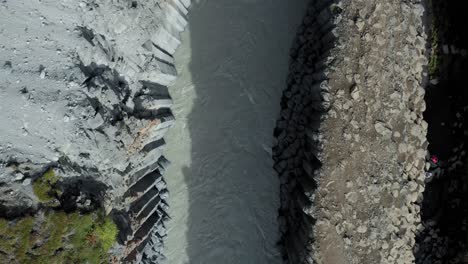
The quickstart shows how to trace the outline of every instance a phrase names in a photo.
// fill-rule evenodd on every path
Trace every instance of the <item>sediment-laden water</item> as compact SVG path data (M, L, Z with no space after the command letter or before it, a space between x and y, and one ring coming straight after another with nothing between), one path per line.
M171 195L171 217L167 247L168 263L175 264L189 263L197 264L239 263L243 264L282 263L277 245L278 235L277 210L279 206L279 181L272 168L271 151L275 121L279 110L281 92L284 88L288 69L289 49L296 33L296 29L304 14L307 0L244 0L240 1L218 0L194 1L189 14L189 27L182 37L182 44L174 56L180 76L170 89L174 102L173 110L177 120L176 124L167 135L167 155L172 164L166 177Z

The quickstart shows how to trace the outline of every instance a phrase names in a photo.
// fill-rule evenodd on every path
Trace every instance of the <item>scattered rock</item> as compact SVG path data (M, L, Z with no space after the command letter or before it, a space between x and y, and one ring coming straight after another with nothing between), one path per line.
M5 61L4 65L3 66L4 69L11 69L12 68L12 64L11 61Z
M345 197L348 203L355 204L358 200L358 194L355 192L350 192L346 194Z
M29 92L26 86L24 86L20 89L20 93L25 94Z
M387 126L384 122L377 121L374 125L374 127L377 133L387 138L389 138L392 134L392 132Z
M367 232L367 227L363 225L362 225L357 228L357 232L362 234Z
M359 100L360 96L360 92L357 85L354 85L351 89L351 97L355 100Z

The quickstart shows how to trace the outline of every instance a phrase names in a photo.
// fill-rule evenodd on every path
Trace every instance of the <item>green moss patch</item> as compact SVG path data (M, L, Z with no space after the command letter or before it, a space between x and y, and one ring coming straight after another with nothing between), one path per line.
M337 15L341 13L343 12L341 11L343 11L341 7L340 8L337 4L333 4L330 6L330 10L333 15Z
M94 232L95 235L100 242L102 247L104 251L108 251L112 246L115 242L118 231L117 227L113 221L109 218L105 218L103 223L97 226Z
M54 192L54 186L60 178L55 175L54 169L50 169L45 173L33 183L33 190L35 194L41 202L50 202L54 200L55 199L53 194Z
M437 16L433 12L431 28L430 35L430 40L431 44L429 61L428 68L429 76L432 78L436 77L438 73L440 65L440 59L439 36L439 21ZM432 1L430 1L429 4L434 12L435 8L436 10L436 6L433 5Z
M440 63L439 52L439 37L438 29L435 24L434 22L431 29L431 48L429 62L428 68L429 74L432 77L436 76L438 72Z
M108 251L116 241L117 232L117 228L111 219L100 212L96 212L85 214L81 214L77 212L71 213L66 213L62 211L55 211L51 210L41 219L30 216L14 221L10 221L0 218L0 251L7 255L13 263L48 263L108 263L109 257Z
M28 240L29 234L33 226L34 222L34 217L27 217L20 220L15 224L11 225L6 219L0 219L0 250L4 252L9 252L13 253L20 262L26 258L26 253L29 246L29 242Z

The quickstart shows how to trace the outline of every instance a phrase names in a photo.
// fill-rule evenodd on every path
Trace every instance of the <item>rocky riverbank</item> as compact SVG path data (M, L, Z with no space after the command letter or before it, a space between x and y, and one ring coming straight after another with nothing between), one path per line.
M178 126L191 141L183 141L174 136L168 146L185 178L175 178L168 186L180 194L183 182L188 194L174 198L178 209L171 230L181 228L171 243L171 252L187 251L187 256L169 256L172 262L220 263L228 261L242 263L283 262L291 264L332 263L468 263L466 152L467 127L464 122L468 111L464 74L468 68L468 41L464 34L466 8L463 4L438 0L422 1L311 0L290 52L289 72L282 96L281 55L293 23L286 10L302 13L300 5L272 3L201 1L200 6L211 7L195 17L190 32L190 48L184 48L183 80L170 87L178 76L173 55L181 42L180 33L185 30L190 0L43 0L39 1L0 0L0 219L0 263L54 262L59 263L162 263L166 259L163 252L169 217L169 192L165 177L170 163L164 156L166 131L176 123L172 110L175 94L176 109L186 122ZM429 182L426 177L427 154L436 154L445 164L443 175ZM275 245L277 236L275 216L279 187L278 220L282 261ZM272 138L270 133L279 104L280 110ZM282 16L271 16L279 8ZM183 244L177 239L187 235ZM192 107L190 115L183 107Z
M415 233L420 222L420 202L422 198L426 149L428 144L426 137L427 125L422 114L425 109L424 94L424 68L427 63L425 28L423 23L424 7L419 1L408 2L382 1L377 3L365 1L313 1L298 33L297 42L291 53L291 64L288 86L283 95L282 109L275 133L278 143L274 150L275 168L279 172L282 184L281 191L282 204L280 214L286 263L412 263L415 259L412 251L415 241Z
M45 202L54 201L53 210L82 212L101 208L112 217L119 230L118 243L111 251L114 259L140 260L145 263L161 260L162 240L166 234L164 224L167 219L167 190L162 176L168 164L162 153L165 145L163 135L174 121L170 108L172 102L166 86L177 77L172 55L180 43L179 34L187 24L185 17L190 1L121 1L95 0L81 1L58 0L29 2L21 1L1 1L0 6L0 29L2 40L0 51L1 68L0 94L1 120L5 125L0 128L0 182L2 217L9 219L11 226L20 218L38 215L51 208ZM6 259L16 260L14 248L33 237L26 236L12 246L12 250L1 249ZM67 250L69 243L66 237L58 237L59 248ZM58 176L53 181L44 177L50 169ZM101 195L92 188L104 185ZM92 179L96 184L88 184L86 179ZM57 258L64 254L56 251Z

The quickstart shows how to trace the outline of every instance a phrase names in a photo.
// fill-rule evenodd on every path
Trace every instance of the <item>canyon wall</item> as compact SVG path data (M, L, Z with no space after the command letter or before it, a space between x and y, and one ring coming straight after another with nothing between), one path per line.
M467 18L468 5L463 2L433 0L428 7L428 12L431 19L429 40L431 44L431 50L429 58L429 67L430 81L427 85L425 99L428 107L424 115L426 120L429 124L428 130L429 150L431 154L437 155L441 162L442 173L427 183L424 193L424 198L421 206L422 210L423 229L418 233L415 249L416 263L468 263L468 237L467 230L468 208L467 159L466 155L467 151L468 128L466 122L468 115L468 93L466 87L465 76L468 69L468 37L463 33Z
M424 9L421 1L323 1L311 1L291 54L291 63L288 83L282 99L282 108L275 132L277 143L274 149L275 168L281 179L281 197L280 220L285 262L293 263L412 263L414 259L413 249L416 231L421 228L419 215L424 183L424 171L427 142L426 138L427 124L423 119L426 54L426 30L423 23Z
M166 86L177 77L172 55L180 43L179 34L187 24L185 16L191 0L150 1L104 0L71 1L57 0L53 1L1 1L0 6L0 30L3 42L0 49L0 107L2 111L0 119L4 125L0 129L0 200L1 216L8 220L7 225L18 225L23 217L34 215L37 226L40 213L48 215L58 211L73 211L90 212L101 208L112 217L119 230L117 238L119 243L111 249L114 260L137 261L153 263L162 259L162 240L165 236L165 222L168 218L166 202L168 195L163 175L169 163L163 155L165 144L163 136L174 120L170 107L172 102ZM19 261L12 251L2 249L7 259ZM26 255L31 253L34 249L27 249ZM64 238L58 243L67 243Z
M290 67L287 83L281 99L281 109L274 133L275 140L273 151L274 168L279 175L281 204L278 212L284 263L426 263L432 261L457 263L466 257L466 234L448 226L465 230L467 210L462 206L468 186L465 179L466 128L463 122L466 110L463 88L443 97L435 93L426 102L447 102L457 106L450 110L451 119L423 117L426 90L460 85L466 64L466 41L445 36L441 46L426 43L429 30L424 1L311 0L290 52ZM170 163L163 155L165 146L164 135L173 124L172 100L167 87L177 78L173 54L181 41L179 35L186 26L190 0L85 0L13 1L0 1L0 122L0 258L12 263L24 263L42 258L67 262L78 252L73 240L82 235L78 244L105 250L97 257L115 263L161 263L165 258L162 252L168 218L168 190L163 175ZM450 176L424 186L428 143L426 135L438 122L447 135L429 134L433 152L447 151ZM441 67L435 76L437 61L433 50L439 50ZM200 117L205 117L207 99L203 97ZM246 95L253 104L255 99L247 89ZM432 108L444 111L447 104ZM200 140L200 149L207 150ZM448 127L445 120L453 120Z

